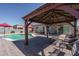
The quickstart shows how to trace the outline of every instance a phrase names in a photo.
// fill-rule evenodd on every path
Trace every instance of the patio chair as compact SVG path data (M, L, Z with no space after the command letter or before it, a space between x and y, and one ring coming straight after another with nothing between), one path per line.
M76 38L68 38L71 40L65 41L65 42L67 49L72 50L72 48L75 43L78 39Z
M62 52L64 48L66 48L64 41L66 39L66 35L62 34L63 35L59 35L58 38L59 42L60 40L59 45L60 51L62 48Z
M65 39L66 35L62 35L64 34L60 35L59 35L57 39L54 43L54 49L56 49L52 52L49 52L51 56L52 55L57 55L61 52L63 52L63 50L65 47L63 41Z
M64 48L71 50L72 50L72 48L74 44L78 39L77 37L66 35L59 35L58 40L60 41L59 46L59 48L65 49Z
M58 40L55 41L54 45L58 47L60 49L53 48L56 49L55 52L52 53L52 54L56 52L56 53L62 52L60 51L64 52L63 49L67 49L71 50L72 53L73 44L74 46L75 41L77 41L77 38L71 37L68 36L70 35L62 35L64 34L58 36ZM58 52L58 51L59 51L60 52Z
M62 34L63 35L59 35L57 38L57 40L52 44L54 45L60 49L61 50L62 48L62 51L64 47L65 48L63 40L64 42L66 35Z

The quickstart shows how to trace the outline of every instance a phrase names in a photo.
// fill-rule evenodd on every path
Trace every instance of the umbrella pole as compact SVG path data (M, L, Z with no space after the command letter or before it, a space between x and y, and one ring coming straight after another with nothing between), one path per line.
M5 26L4 28L4 39L5 37Z

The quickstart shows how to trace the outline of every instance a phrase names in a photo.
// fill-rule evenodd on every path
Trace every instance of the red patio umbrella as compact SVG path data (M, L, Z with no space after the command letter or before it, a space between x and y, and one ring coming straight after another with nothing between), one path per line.
M11 25L4 23L5 24L0 24L1 27L13 27Z
M4 37L5 35L5 27L14 27L8 24L4 23L2 24L0 24L0 27L4 27Z

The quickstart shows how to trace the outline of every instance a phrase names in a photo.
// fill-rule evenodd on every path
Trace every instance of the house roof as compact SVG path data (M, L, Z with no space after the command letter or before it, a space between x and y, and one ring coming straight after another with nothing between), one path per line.
M79 4L70 4L72 3L67 4L63 3L65 4L59 3L48 3L46 4L45 4L32 12L29 14L24 16L23 18L24 20L28 20L34 22L46 24L53 24L67 22L71 22L77 19L79 19L79 10L78 12L79 8Z

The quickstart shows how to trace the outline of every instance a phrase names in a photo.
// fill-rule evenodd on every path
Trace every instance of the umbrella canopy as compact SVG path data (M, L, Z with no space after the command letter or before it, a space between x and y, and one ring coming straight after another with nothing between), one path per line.
M11 25L4 23L5 24L0 24L1 27L13 27Z

